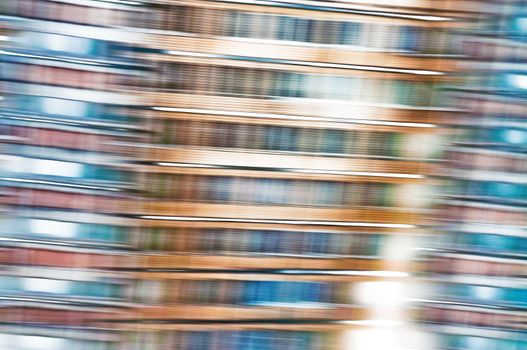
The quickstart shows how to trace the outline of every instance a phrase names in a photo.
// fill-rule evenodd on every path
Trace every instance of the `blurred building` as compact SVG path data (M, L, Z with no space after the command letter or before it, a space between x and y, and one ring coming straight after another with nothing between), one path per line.
M2 189L3 214L1 219L0 280L0 349L116 349L121 342L119 333L96 326L95 320L108 318L130 306L129 299L130 278L117 270L129 256L137 225L134 220L121 215L136 196L134 185L135 181L126 144L140 140L141 130L136 105L141 105L139 97L134 96L133 91L144 80L145 66L127 57L137 39L123 31L119 26L132 25L131 19L141 13L137 7L100 1L24 1L3 1L0 5L2 14L1 90L3 98L0 123L2 144L0 185Z
M139 147L141 170L139 183L148 199L139 214L144 228L135 262L133 302L143 305L113 325L129 332L135 348L214 349L380 349L392 346L422 348L422 342L406 324L405 302L409 263L416 240L427 233L425 220L430 199L429 175L435 174L443 130L438 125L445 116L460 115L435 93L456 66L442 56L449 54L448 29L457 24L449 3L408 2L397 8L384 4L317 1L287 2L277 1L159 1L151 5L151 20L135 30L144 34L144 50L133 57L149 62L154 72L143 95L150 99L148 148Z
M6 208L2 226L2 320L0 344L9 349L39 349L46 341L49 349L79 348L92 349L340 349L431 348L423 336L408 325L405 304L413 247L429 233L427 228L433 181L445 130L439 124L460 117L460 106L453 106L438 92L456 68L457 42L449 40L452 31L474 10L470 2L401 0L396 6L387 1L230 1L26 0L1 3L6 43L2 58L3 200Z
M498 3L487 3L479 8L470 27L452 32L452 41L456 43L458 53L469 59L462 61L463 80L445 90L452 105L466 110L459 118L453 118L447 121L456 132L446 150L447 167L442 170L448 182L441 192L438 216L440 234L428 266L429 294L422 310L421 319L434 332L441 348L478 350L497 349L527 349L526 321L527 295L526 266L527 238L525 227L526 185L525 176L525 152L527 144L527 124L525 120L525 100L527 72L523 63L527 52L525 48L527 12L524 1L506 1Z

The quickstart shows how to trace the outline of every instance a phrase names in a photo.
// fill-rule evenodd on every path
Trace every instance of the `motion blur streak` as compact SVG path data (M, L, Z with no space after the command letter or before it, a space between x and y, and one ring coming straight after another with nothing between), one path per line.
M0 0L0 349L17 350L349 350L521 350L527 348L527 216L527 129L525 99L527 95L527 7L523 1L455 0L306 0L296 1L224 0Z

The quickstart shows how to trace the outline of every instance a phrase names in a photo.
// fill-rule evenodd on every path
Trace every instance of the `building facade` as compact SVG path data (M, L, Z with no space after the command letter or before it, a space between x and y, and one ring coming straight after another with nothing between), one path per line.
M445 90L453 106L465 109L460 117L447 122L455 132L445 150L446 165L443 171L446 182L439 199L438 225L439 235L428 265L429 294L422 310L421 319L429 330L435 334L441 347L451 349L521 349L527 346L525 330L527 291L525 258L527 237L525 233L525 187L524 170L527 135L525 128L525 68L521 63L525 54L525 5L520 2L507 1L499 3L481 4L470 27L452 33L452 38L457 44L458 54L468 58L459 63L463 74L463 80Z
M139 181L147 199L138 214L145 231L134 263L136 283L134 302L143 305L117 324L129 334L137 349L149 344L154 348L209 349L374 349L392 346L421 348L424 336L405 321L412 317L404 309L413 245L427 234L428 209L443 137L449 132L441 127L443 118L459 116L459 110L447 105L437 91L457 68L452 59L447 33L463 19L445 2L441 11L426 2L409 2L397 9L381 4L354 4L322 1L291 3L276 1L159 1L152 5L150 21L142 25L146 49L134 58L150 62L153 68L152 85L142 94L149 97L149 142L139 161L142 166Z
M77 345L87 349L338 349L423 348L422 334L407 322L411 318L405 305L413 247L429 234L428 219L443 138L449 131L441 125L464 114L438 93L458 68L449 36L473 10L471 2L403 0L395 7L388 1L167 1L29 0L2 3L6 36L2 89L5 175L2 275L6 296L1 341L14 349L30 349L35 340L47 341L54 350Z
M129 296L132 284L130 278L120 271L133 248L133 238L137 230L135 220L124 215L127 204L139 197L135 188L134 172L126 144L138 142L143 135L138 108L142 104L133 91L142 84L147 68L129 57L138 39L124 32L123 26L130 26L134 17L140 13L141 8L100 1L7 1L1 3L2 43L1 175L2 197L0 272L1 316L0 349L117 349L122 343L120 333L96 326L96 320L110 318L130 307Z

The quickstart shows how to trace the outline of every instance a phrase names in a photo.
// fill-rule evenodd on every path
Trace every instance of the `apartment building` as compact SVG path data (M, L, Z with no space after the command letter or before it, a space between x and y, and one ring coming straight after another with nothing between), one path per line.
M176 1L28 0L3 3L3 21L9 40L2 64L5 73L2 88L7 172L2 179L8 192L2 255L2 285L8 295L1 341L16 349L40 340L54 349L73 345L91 349L376 349L391 346L423 348L422 334L408 325L405 303L412 253L417 240L428 235L427 218L443 138L448 132L441 124L465 115L438 93L457 69L449 34L476 10L472 2L402 0L397 7L386 1Z
M448 130L441 127L443 118L453 119L461 113L436 92L457 68L447 34L464 20L452 4L410 1L395 9L382 2L354 3L335 1L152 1L149 21L137 24L144 37L144 49L133 58L150 62L153 72L142 96L149 99L149 141L141 147L139 183L147 200L137 213L144 229L133 264L135 283L133 301L141 306L112 323L115 327L128 331L130 347L198 349L375 349L393 345L421 348L421 333L408 325L404 302L414 242L427 234L428 208L442 141Z
M525 128L525 68L520 64L525 58L525 5L520 2L507 1L482 5L478 11L477 20L468 28L452 34L459 45L459 53L471 59L463 62L463 81L448 89L452 103L465 109L463 116L448 122L457 132L446 149L447 168L443 171L448 182L442 192L438 212L440 235L428 266L430 285L429 294L420 317L432 332L436 333L442 347L450 349L520 349L526 347L525 326L527 293L525 256L527 239L525 233L525 185L524 172L527 135Z
M121 26L131 25L131 20L140 9L130 6L99 1L6 1L1 3L2 44L1 169L2 203L0 264L1 324L0 349L116 349L121 342L121 335L108 328L95 327L95 320L107 318L128 308L131 282L127 275L116 270L129 255L137 225L132 219L121 215L126 203L131 203L136 194L134 176L130 161L131 155L123 145L140 140L142 134L137 107L142 102L133 92L144 79L147 67L125 56L132 50L137 39L125 34Z

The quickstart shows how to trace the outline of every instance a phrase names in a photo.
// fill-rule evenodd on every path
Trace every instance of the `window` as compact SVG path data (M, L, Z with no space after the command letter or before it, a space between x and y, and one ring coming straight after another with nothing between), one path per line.
M410 26L399 26L400 36L398 41L399 43L399 47L401 50L412 51L418 51L420 47L420 38L421 34L419 28Z
M360 41L360 36L361 24L354 22L342 22L340 30L340 36L339 43L345 45L358 45Z
M311 255L323 255L327 253L328 238L329 238L327 234L316 232L307 232L305 236L306 242L306 254Z
M295 21L295 29L294 36L292 40L300 42L307 42L309 39L309 32L312 20L308 19L300 18L296 18Z
M254 15L247 13L240 12L242 13L238 13L238 15L236 19L236 36L245 37L250 37L252 32L252 20L254 16Z
M296 22L295 18L287 16L282 16L278 17L279 24L278 25L278 35L277 39L282 40L289 40L291 41L295 39L295 26Z
M324 153L342 153L342 149L344 138L344 132L341 130L334 130L328 129L324 131L323 143L321 151Z

